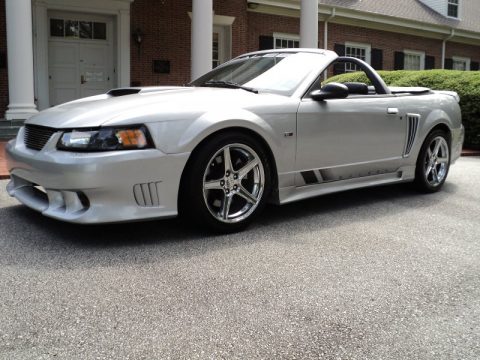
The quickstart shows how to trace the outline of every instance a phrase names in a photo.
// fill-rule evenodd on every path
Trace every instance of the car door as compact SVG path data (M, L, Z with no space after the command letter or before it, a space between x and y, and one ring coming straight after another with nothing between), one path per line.
M296 185L303 185L315 182L334 181L383 173L394 172L401 164L405 142L406 130L406 120L402 110L401 99L393 95L372 95L352 96L342 99L333 99L318 101L306 97L300 103L297 116L297 148L296 167L298 174L312 170L323 170L316 173L315 178L299 178Z

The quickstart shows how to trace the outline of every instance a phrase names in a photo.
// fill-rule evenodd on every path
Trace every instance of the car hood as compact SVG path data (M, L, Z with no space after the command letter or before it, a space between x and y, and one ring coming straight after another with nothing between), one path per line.
M234 108L254 108L258 106L264 106L270 103L274 104L285 100L284 96L267 93L257 94L240 89L211 88L203 87L162 87L164 88L138 89L139 93L130 95L116 96L105 94L81 99L50 108L41 112L27 120L26 124L38 125L56 128L78 128L95 127L106 125L124 124L139 119L143 122L165 121L188 117L195 118L209 111L230 110Z

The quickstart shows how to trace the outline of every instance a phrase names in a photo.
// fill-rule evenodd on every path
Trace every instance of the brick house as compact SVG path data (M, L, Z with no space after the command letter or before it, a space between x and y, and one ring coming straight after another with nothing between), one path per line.
M69 100L99 93L113 87L182 84L221 63L242 53L261 49L291 47L318 47L331 49L343 54L362 58L378 69L422 69L445 68L478 71L480 59L480 7L477 0L222 0L0 0L0 117L9 120L23 120L40 110Z

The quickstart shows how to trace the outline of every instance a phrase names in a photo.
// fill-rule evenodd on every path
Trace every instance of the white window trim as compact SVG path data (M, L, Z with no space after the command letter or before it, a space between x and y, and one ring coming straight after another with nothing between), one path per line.
M273 41L274 49L276 49L276 41L277 39L286 40L300 41L300 37L298 34L280 33L277 32L273 33Z
M425 52L413 50L410 50L406 49L402 52L404 52L404 55L413 55L420 56L420 69L418 70L425 70Z
M471 67L471 59L466 57L462 57L454 56L452 58L453 61L465 61L466 65L466 71L470 71Z
M461 20L462 2L462 0L459 0L458 4L457 15L458 15L457 17L449 16L448 13L448 9L449 1L447 0L446 3L446 8L445 13L447 18L457 20Z
M274 39L278 38L287 40L291 40L300 41L300 36L296 34L282 33L275 32L273 35Z
M371 44L362 43L352 42L345 42L345 48L348 47L354 47L361 48L365 48L365 61L369 64L371 64Z

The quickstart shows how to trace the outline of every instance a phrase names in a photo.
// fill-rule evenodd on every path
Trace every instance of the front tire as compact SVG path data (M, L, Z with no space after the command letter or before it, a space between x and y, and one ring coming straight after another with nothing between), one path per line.
M245 228L262 210L271 191L271 168L264 149L258 141L243 133L228 133L213 139L203 144L193 156L189 164L181 189L181 215L187 215L189 220L218 232L225 233L239 231Z
M448 175L450 164L450 148L447 134L441 130L433 130L427 137L421 148L417 161L416 168L415 184L420 191L430 193L439 191L442 187Z

